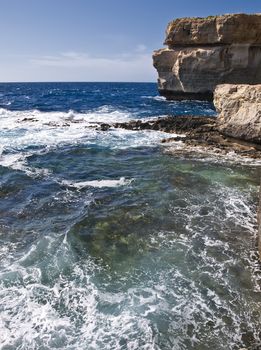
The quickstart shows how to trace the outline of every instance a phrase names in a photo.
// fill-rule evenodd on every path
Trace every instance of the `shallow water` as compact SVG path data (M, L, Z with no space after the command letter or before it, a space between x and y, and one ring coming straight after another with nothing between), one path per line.
M260 165L257 161L237 159L234 154L224 158L209 154L180 153L180 143L174 144L170 155L168 144L161 145L160 140L170 136L161 132L149 131L135 132L118 129L105 132L94 130L94 122L107 122L171 114L214 114L212 106L206 103L168 102L157 96L155 84L0 84L0 103L3 107L0 116L0 260L0 345L1 349L177 349L220 350L245 348L260 349L260 308L261 304L260 271L256 253L256 212Z

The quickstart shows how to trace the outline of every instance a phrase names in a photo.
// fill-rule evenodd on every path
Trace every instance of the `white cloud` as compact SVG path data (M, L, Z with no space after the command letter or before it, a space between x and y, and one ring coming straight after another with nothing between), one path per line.
M136 54L125 53L112 57L97 57L91 56L86 53L74 52L66 52L58 54L55 56L46 55L46 56L37 57L30 59L30 62L35 65L41 66L54 67L66 67L70 68L75 67L101 67L109 65L116 66L122 66L140 62L142 62L147 59L151 60L151 54L146 54L140 51L144 51L145 47L141 47L139 46Z
M155 71L152 65L151 53L145 53L146 49L145 45L139 44L133 53L124 53L116 55L112 57L95 57L86 53L76 52L66 52L55 55L47 55L30 59L30 64L36 69L43 70L46 72L45 76L52 75L52 77L47 79L55 80L100 81L156 81Z
M0 56L0 80L3 81L82 81L135 81L139 82L146 81L152 81L156 82L156 71L153 67L152 62L152 53L142 44L138 44L132 51L97 57L84 52L68 51L55 54L37 55L39 56L16 55L12 56L4 54Z

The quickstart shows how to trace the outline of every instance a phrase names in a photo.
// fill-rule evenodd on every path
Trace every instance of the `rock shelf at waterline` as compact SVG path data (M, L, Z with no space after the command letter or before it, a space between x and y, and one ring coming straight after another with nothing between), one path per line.
M160 131L170 135L169 137L162 137L161 143L182 142L185 146L192 147L203 147L207 150L211 150L218 154L226 154L230 152L234 152L238 155L257 159L261 159L261 145L254 143L223 135L220 133L219 128L220 124L215 116L193 116L185 115L183 116L168 116L164 117L132 120L121 122L115 122L109 123L97 121L95 122L90 122L83 128L93 129L97 131L106 131L116 129L124 129L130 131L142 131L147 130L156 131ZM69 122L46 122L46 125L50 127L69 127L73 124L81 124L83 120L77 119ZM34 118L24 118L19 121L22 123L33 123L39 121ZM175 134L175 136L171 136L171 134Z
M103 123L95 127L99 130L105 131L111 128L119 128L136 131L139 130L148 130L161 131L172 134L177 134L173 137L163 138L162 143L181 142L188 146L198 146L213 150L217 153L225 154L232 151L239 155L252 158L261 159L261 145L244 141L223 135L219 132L216 117L188 116L168 116L164 117L151 119L145 121L141 120L134 120L126 122L109 124Z

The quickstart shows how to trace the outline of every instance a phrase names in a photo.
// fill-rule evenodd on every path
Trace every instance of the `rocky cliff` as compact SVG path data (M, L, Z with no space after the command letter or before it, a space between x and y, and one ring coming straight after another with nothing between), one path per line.
M214 95L214 104L218 112L217 123L218 130L224 135L256 143L261 145L261 84L257 85L236 85L224 84L216 87Z
M165 44L169 47L154 52L153 57L154 65L158 72L158 86L160 94L170 99L197 99L212 100L213 96L213 92L217 84L227 83L240 84L256 84L261 82L261 14L250 15L242 14L235 14L231 15L216 16L204 18L184 18L178 19L170 23L167 28Z
M258 230L258 249L260 261L261 259L261 181L260 181L259 198L259 204L257 216Z

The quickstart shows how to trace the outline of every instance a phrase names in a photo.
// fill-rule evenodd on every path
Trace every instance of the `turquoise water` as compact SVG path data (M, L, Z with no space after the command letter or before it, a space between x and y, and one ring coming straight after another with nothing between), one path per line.
M232 154L225 157L202 153L182 152L181 143L161 144L162 139L171 136L161 132L149 131L134 132L118 129L105 132L94 129L95 122L111 122L169 114L213 114L212 106L206 103L168 102L158 97L155 84L95 84L38 84L0 84L0 121L0 260L0 349L177 349L218 350L246 348L254 350L260 348L260 308L261 304L260 269L256 252L256 213L260 167L258 161L238 159Z

